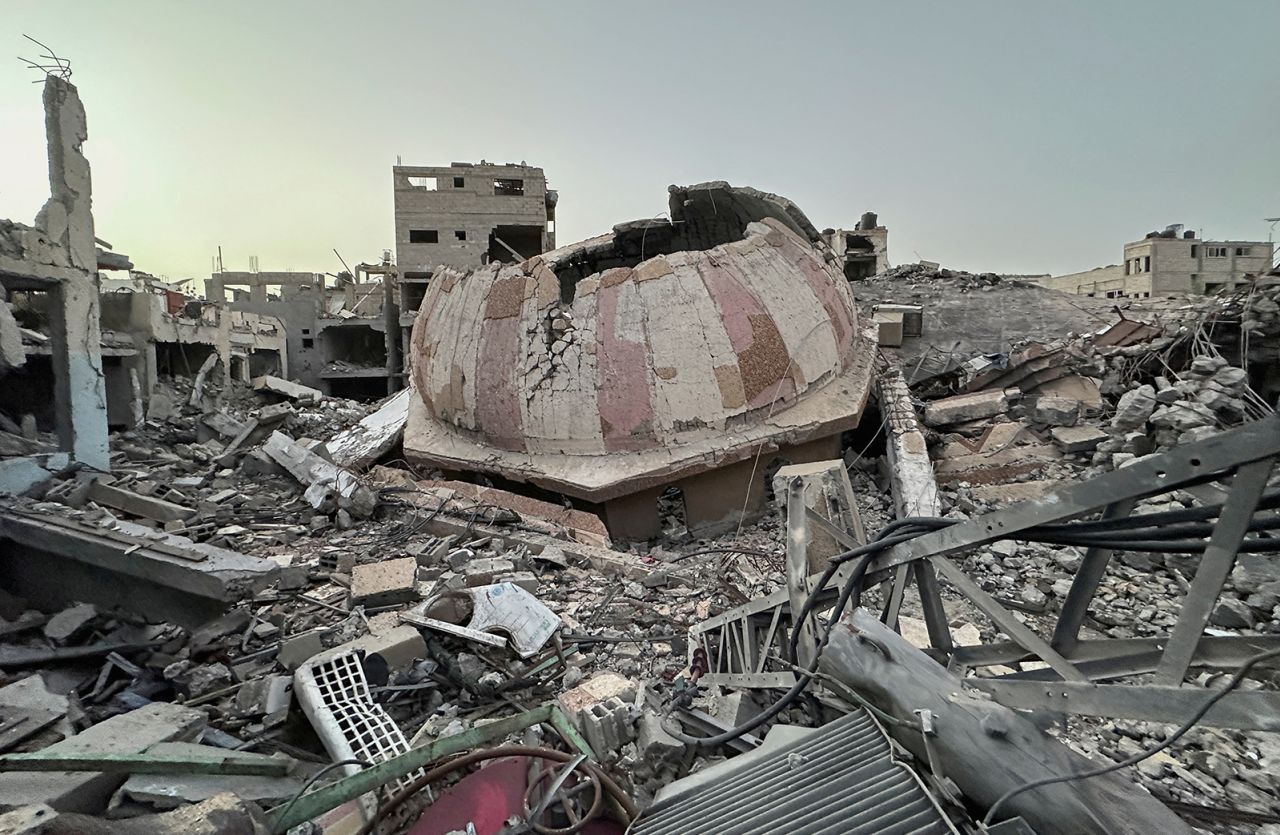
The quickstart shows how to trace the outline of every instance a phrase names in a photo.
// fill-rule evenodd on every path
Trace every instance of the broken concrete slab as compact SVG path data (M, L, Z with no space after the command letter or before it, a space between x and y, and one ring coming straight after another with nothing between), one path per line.
M1007 481L1019 476L1034 472L1049 462L1061 459L1062 454L1055 446L1047 444L1036 444L1005 449L994 453L981 453L954 457L941 460L936 463L935 470L939 484L957 481L968 481L972 483L985 484Z
M254 389L279 395L293 400L316 403L324 399L324 393L314 388L270 375L264 375L253 379L252 384Z
M1053 427L1049 431L1050 435L1063 452L1071 454L1091 451L1110 436L1105 432L1095 427L1094 426Z
M316 510L329 510L344 509L358 518L369 518L377 503L377 495L363 485L354 474L328 461L281 432L275 430L261 448L270 458L286 470L299 482L307 487L304 495Z
M268 374L264 374L260 377L253 378L253 391L262 392L268 392L297 401L317 403L324 399L324 392L301 383L295 383L290 380Z
M74 732L70 724L61 721L70 708L68 696L49 691L41 675L33 674L0 688L0 751L4 751L54 725L49 734L58 734L65 739Z
M378 606L409 602L418 598L416 577L418 561L411 557L355 565L352 572L351 597L353 605Z
M407 419L410 398L414 396L412 387L408 387L393 395L375 411L363 418L354 426L339 433L325 443L331 461L338 466L351 469L362 469L371 465L397 444L402 436Z
M78 600L104 607L123 607L147 617L193 627L224 612L229 604L262 589L272 582L278 569L275 563L120 520L106 520L97 527L53 514L35 512L0 503L0 585L47 611L61 609L68 600ZM32 563L44 566L42 571L26 570Z
M1031 409L1030 418L1032 422L1041 426L1075 426L1081 418L1083 411L1083 405L1078 399L1060 396L1040 395L1035 398Z
M51 617L44 626L45 637L52 643L56 645L66 645L85 633L99 614L97 608L90 604L79 604L64 609Z
M925 406L924 415L925 424L932 427L946 426L991 417L1008 411L1011 401L1019 395L1017 388L1008 390L984 391L958 395L930 402Z
M257 802L268 806L287 801L303 789L306 778L299 776L276 777L241 775L163 775L137 774L129 776L117 792L115 801L130 801L147 804L158 810L168 810L192 803L199 803L224 792L231 792L241 799ZM186 742L164 742L149 747L145 753L161 756L201 758L226 755L222 748ZM237 759L269 761L277 760L281 757L238 751Z
M192 741L205 725L205 714L176 704L155 702L133 711L117 715L96 724L76 735L42 750L48 756L140 753L161 742ZM127 778L124 773L70 772L0 772L0 811L8 811L28 804L45 804L56 810L95 814L104 811L110 796Z
M146 496L106 483L99 479L95 479L90 487L88 498L98 504L133 515L151 519L159 522L184 521L195 515L195 510L175 503L152 497Z

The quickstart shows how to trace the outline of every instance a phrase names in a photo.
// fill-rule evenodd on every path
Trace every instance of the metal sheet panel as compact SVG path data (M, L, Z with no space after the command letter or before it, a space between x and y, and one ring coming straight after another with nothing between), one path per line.
M955 832L911 769L893 760L887 738L869 714L861 708L803 738L751 762L721 778L650 806L629 831L634 835L686 835L693 832L720 835L767 835L784 832L790 835L840 834L896 835Z

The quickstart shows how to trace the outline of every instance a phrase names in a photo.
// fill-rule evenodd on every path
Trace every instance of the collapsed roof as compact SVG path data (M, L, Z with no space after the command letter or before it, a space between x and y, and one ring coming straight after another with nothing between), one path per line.
M514 265L490 265L467 272L438 267L419 310L412 338L415 397L405 441L407 456L445 468L489 472L597 502L752 456L761 444L782 445L833 435L856 425L867 396L874 347L860 332L852 294L812 225L792 202L773 194L713 182L670 189L670 218L620 224L609 234L567 246Z

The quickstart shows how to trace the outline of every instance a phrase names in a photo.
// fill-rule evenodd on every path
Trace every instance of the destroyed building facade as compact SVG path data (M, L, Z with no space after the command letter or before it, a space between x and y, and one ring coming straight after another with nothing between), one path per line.
M865 212L852 230L837 229L824 231L823 235L842 265L842 270L846 278L853 280L867 278L889 269L887 234L887 227L881 225L876 212Z
M522 164L490 164L483 162L479 164L455 163L445 167L394 165L393 170L397 262L405 274L429 273L438 265L467 268L497 261L509 263L526 259L555 248L555 212L558 193L548 189L544 170Z
M200 300L142 273L104 280L129 261L92 237L82 111L65 77L45 83L54 198L33 227L0 224L0 389L37 360L87 392L62 392L48 420L0 400L0 832L192 833L529 831L605 835L743 831L801 833L1269 834L1280 821L1280 537L1280 416L1280 272L1228 297L1082 299L1021 281L916 263L849 280L849 259L786 198L721 182L669 188L670 219L618 224L610 234L513 262L429 269L420 306L400 312L390 257L336 276L218 273L212 287L239 300ZM114 358L127 363L130 387L152 386L145 416L112 433ZM404 379L404 358L415 385L372 405L335 395L342 363L368 369L365 398ZM293 381L293 338L312 340L317 389ZM684 519L652 542L655 510ZM412 326L409 350L396 357L398 330Z
M798 463L836 458L841 433L856 426L869 390L873 346L862 333L849 286L809 220L786 198L716 182L669 190L671 219L620 224L611 233L512 265L493 264L465 272L443 266L434 272L417 318L411 347L417 396L412 402L404 450L409 459L451 471L482 473L560 493L602 508L612 534L623 539L649 540L659 533L658 497L670 486L680 490L691 531L716 532L733 526L762 508L766 473L776 460Z
M50 354L53 367L53 420L62 457L59 467L71 461L104 470L109 468L106 410L107 404L101 353L96 249L91 200L91 179L89 163L82 151L88 136L86 114L74 85L64 79L50 76L43 84L51 196L31 226L0 220L0 280L6 292L26 291L44 294L52 301L48 307ZM4 367L11 369L26 365L21 333L7 304L0 303L0 345L4 345ZM48 460L4 463L7 489L37 476Z
M233 310L280 317L287 335L287 361L279 374L336 397L376 400L402 387L398 366L401 333L394 306L388 307L387 278L394 278L395 270L389 265L359 265L356 276L343 272L334 283L323 273L279 272L218 272L205 282L205 297L210 303Z

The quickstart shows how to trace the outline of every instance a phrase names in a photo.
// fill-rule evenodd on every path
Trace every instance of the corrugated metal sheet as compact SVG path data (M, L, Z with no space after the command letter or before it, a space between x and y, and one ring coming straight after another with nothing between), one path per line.
M721 835L753 833L799 835L863 833L867 835L907 835L913 833L955 833L912 770L893 761L887 738L868 713L860 709L793 743L782 747L714 781L658 803L646 810L630 829L631 835Z

